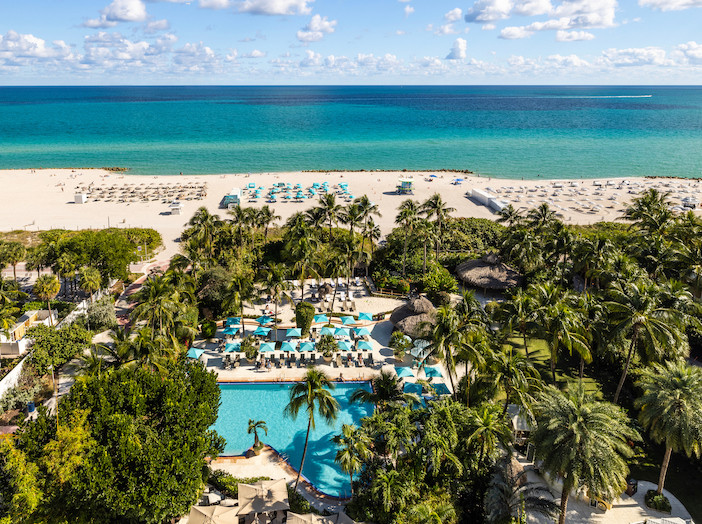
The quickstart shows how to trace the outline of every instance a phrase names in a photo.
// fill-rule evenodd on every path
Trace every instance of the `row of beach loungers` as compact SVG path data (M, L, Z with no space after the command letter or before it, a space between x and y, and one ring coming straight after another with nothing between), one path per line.
M314 366L319 364L326 363L322 357L315 354L308 355L302 354L298 355L294 353L288 354L282 353L274 354L269 357L259 354L253 364L258 369L285 368L304 368L310 365ZM330 363L338 368L347 367L374 367L375 364L372 353L365 355L359 351L354 358L354 353L349 352L345 354L337 352ZM229 370L238 368L241 364L241 355L237 355L235 358L228 354L224 356L222 365L223 369Z
M201 200L207 196L207 183L196 183L172 185L163 182L158 184L130 184L106 186L76 186L74 191L85 193L90 197L89 201L122 202L136 202L161 201L165 203L174 200Z

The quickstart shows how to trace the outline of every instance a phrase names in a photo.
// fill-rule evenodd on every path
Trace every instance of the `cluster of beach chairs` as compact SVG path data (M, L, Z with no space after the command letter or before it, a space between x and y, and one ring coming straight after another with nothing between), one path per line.
M176 200L203 200L207 195L207 182L197 183L169 184L162 182L149 184L145 183L137 184L128 183L126 184L98 186L92 184L85 186L75 186L75 192L87 194L90 201L98 201L124 203L159 201L166 203Z
M268 203L275 203L279 201L286 202L301 202L308 199L313 199L322 194L334 194L342 200L350 203L355 197L350 192L347 183L339 183L330 187L329 183L325 181L321 183L315 182L310 186L304 188L300 183L295 184L283 182L274 183L270 188L259 186L252 182L247 184L242 191L242 199L246 199L250 203L257 203L260 201L264 201Z
M365 354L361 352L354 353L350 352L343 353L341 352L335 353L330 361L325 360L322 356L314 353L309 354L285 353L280 352L269 355L260 353L252 363L255 369L269 371L273 369L279 369L286 368L290 369L297 368L305 368L309 366L328 365L339 368L361 368L365 367L372 368L376 365L372 353ZM233 361L230 355L226 355L223 364L223 369L228 370L239 367L241 360L238 354Z

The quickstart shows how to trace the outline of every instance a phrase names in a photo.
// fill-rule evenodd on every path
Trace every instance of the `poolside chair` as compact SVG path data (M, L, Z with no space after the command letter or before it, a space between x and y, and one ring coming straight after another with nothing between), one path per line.
M239 355L237 355L235 360L234 361L233 366L235 369L239 367L241 363L241 356Z
M347 363L347 367L354 366L355 368L355 363L353 357L351 353L348 353L346 363Z
M317 355L313 353L311 356L310 363L312 366L316 366L316 359Z
M370 353L366 359L368 366L369 367L373 368L375 364L374 361L372 353Z
M363 357L362 353L359 352L357 356L357 361L359 365L359 367L363 367L364 364Z
M306 367L305 356L304 354L301 354L298 362L298 366L299 368Z

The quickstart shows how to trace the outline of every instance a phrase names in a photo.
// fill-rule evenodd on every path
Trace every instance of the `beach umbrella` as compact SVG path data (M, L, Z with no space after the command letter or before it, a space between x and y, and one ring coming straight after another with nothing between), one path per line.
M240 350L241 344L239 343L227 343L225 347L225 352L229 353L232 352L237 352Z
M360 350L366 350L370 351L374 350L372 344L368 341L362 340L357 343L357 348Z
M292 329L287 329L286 334L287 337L296 337L298 338L302 336L301 329L299 328L290 328Z
M238 486L239 515L244 515L264 513L269 513L275 511L284 511L289 509L289 504L287 487L287 483L285 479L281 479L270 481L260 481L252 485L240 483Z
M241 317L228 317L225 323L227 327L236 325L240 325L242 320Z
M413 377L415 376L413 372L410 368L406 367L402 367L394 366L395 370L398 377Z
M226 335L235 335L239 332L240 328L236 327L228 327L223 330L223 334Z
M354 317L350 316L342 316L341 319L343 325L348 325L356 323L356 319Z
M315 324L316 323L328 323L329 321L329 317L328 319L327 315L321 314L317 315L315 315L313 320Z
M434 391L437 395L449 395L450 393L449 389L445 383L437 382L439 383L431 383L430 386Z
M271 322L272 320L272 318L266 315L264 315L262 316L257 318L256 321L258 323L261 325L267 324Z
M340 327L335 329L334 334L336 336L340 336L349 337L350 335L350 329L348 328L342 328Z
M441 372L437 367L429 366L424 366L424 370L426 377L439 377L443 378L443 376Z
M366 336L370 335L370 331L369 329L365 327L360 327L362 328L358 328L354 329L354 331L357 336Z
M423 388L421 384L414 383L410 382L405 382L403 386L403 392L412 394L421 395L423 391Z
M311 342L304 342L300 344L298 351L302 352L305 351L314 351L315 349L315 344Z
M359 314L359 320L372 321L373 319L373 313L361 312Z
M254 336L267 336L271 329L259 326L256 329L253 333Z
M259 350L261 352L270 352L275 350L276 343L274 342L265 342L260 345Z
M199 358L204 352L204 350L192 347L191 347L187 353L187 357L194 359L199 359Z
M322 328L320 332L321 335L332 335L332 337L335 333L335 332L334 328L326 326Z
M281 347L281 351L289 352L297 350L296 349L297 345L297 341L286 341L282 343Z
M192 524L237 524L239 521L238 510L240 509L236 506L231 506L213 505L211 506L193 506L188 517L188 522Z
M337 345L341 351L350 351L352 347L350 341L340 340L338 341L337 340Z

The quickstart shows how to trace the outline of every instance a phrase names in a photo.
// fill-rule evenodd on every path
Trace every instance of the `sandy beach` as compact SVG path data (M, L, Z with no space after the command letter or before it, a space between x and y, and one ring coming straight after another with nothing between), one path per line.
M498 215L471 196L473 188L482 190L506 203L525 210L546 202L568 223L585 224L618 218L629 201L643 190L654 187L671 193L671 198L677 205L684 196L702 200L702 180L655 178L624 178L569 180L517 180L480 177L451 172L288 172L282 173L168 176L140 176L94 169L0 170L3 203L0 209L0 230L44 230L54 228L75 229L117 227L153 227L162 234L165 248L157 257L163 261L178 251L177 238L191 215L201 205L225 218L227 211L220 208L221 199L234 188L244 188L251 184L264 187L263 196L253 203L244 195L242 206L270 205L282 218L281 223L294 213L317 205L314 198L300 201L286 200L270 203L265 197L268 188L281 182L301 185L305 190L315 183L326 183L331 190L348 183L348 194L356 197L366 194L380 209L383 216L376 220L384 235L393 229L398 206L406 197L422 201L438 191L450 207L457 208L453 216L468 216L495 219ZM413 195L399 195L396 191L399 178L413 177ZM183 205L182 215L170 215L169 203L178 195ZM89 195L86 203L75 204L75 194L85 192Z

